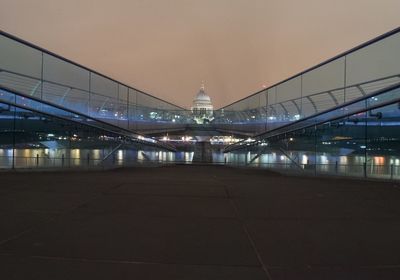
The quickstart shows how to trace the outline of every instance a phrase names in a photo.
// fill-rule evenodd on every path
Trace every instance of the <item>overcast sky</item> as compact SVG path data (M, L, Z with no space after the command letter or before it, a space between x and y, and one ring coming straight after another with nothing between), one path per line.
M400 26L400 0L202 0L18 0L0 0L0 25L1 29L132 86L179 105L189 107L203 80L205 80L206 90L212 99L215 107L225 105L275 83L383 33Z

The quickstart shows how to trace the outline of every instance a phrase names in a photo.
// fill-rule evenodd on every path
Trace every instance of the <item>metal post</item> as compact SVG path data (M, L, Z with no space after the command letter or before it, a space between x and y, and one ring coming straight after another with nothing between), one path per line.
M367 176L367 162L364 162L363 165L364 178L368 177Z
M394 174L394 166L395 165L391 164L390 169L390 176L391 180L393 180Z
M335 173L338 174L338 161L336 161L335 164Z
M36 165L38 168L39 164L39 154L37 154L36 157Z
M317 131L318 133L318 128L316 124L314 127L314 156L315 154L314 159L315 162L313 163L315 164L314 171L314 176L318 175L317 174L317 156L318 148L318 144L317 140L318 142L317 135L318 137Z
M90 155L91 154L87 153L87 164L89 167L90 163Z
M63 153L62 156L62 160L61 158L62 162L61 163L62 167L64 167L65 157Z
M13 131L12 136L13 134L12 152L12 170L16 169L15 168L15 164L16 164L15 160L16 154L16 120L16 107L14 107L13 122ZM16 95L14 95L14 102L16 105Z

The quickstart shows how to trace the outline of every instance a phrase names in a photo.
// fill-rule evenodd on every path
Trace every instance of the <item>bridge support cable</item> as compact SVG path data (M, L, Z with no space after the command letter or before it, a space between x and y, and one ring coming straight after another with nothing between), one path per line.
M106 104L110 98L107 97L100 107L99 111L102 111L104 108Z
M282 107L282 108L284 111L286 116L290 115L289 114L289 113L285 106L281 103L278 104Z
M359 91L361 92L362 96L366 96L366 92L365 91L361 86L362 85L358 85L356 86Z
M302 171L304 171L303 167L296 161L296 158L292 158L284 149L280 147L279 150L281 152L297 167Z
M339 104L339 103L337 99L332 92L333 91L328 91L329 96L331 97L337 107Z
M295 100L290 101L292 102L297 110L298 114L301 115L301 110L297 103L296 104Z
M247 164L248 165L250 165L258 158L263 154L264 154L267 149L267 147L262 147L257 153Z
M315 103L310 96L307 96L306 99L309 100L309 101L313 107L315 111L316 114L318 111L317 107Z
M62 97L59 104L62 105L64 102L66 97L69 93L71 90L71 88L67 88Z
M101 165L111 156L118 150L122 147L124 143L121 143L119 144L108 154L99 162L99 165Z
M276 108L272 105L271 104L272 111L275 117L279 116L278 115Z
M42 83L43 82L39 80L37 83L32 89L30 93L30 96L34 96L36 92L36 91Z

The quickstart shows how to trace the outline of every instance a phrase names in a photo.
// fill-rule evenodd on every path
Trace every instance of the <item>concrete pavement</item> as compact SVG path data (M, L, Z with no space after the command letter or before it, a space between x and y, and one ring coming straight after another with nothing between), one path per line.
M0 173L0 279L219 279L400 279L400 191L395 184L344 179L290 177L263 170L241 169L218 166L181 166L135 168L98 172L36 172Z

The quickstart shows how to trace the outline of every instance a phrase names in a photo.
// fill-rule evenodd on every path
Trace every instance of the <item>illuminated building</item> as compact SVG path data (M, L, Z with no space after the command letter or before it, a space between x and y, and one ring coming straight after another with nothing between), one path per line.
M205 91L204 85L203 83L193 102L193 106L191 108L191 113L192 111L193 118L197 124L204 124L208 123L214 119L213 114L213 106L211 100L211 98L207 95Z

